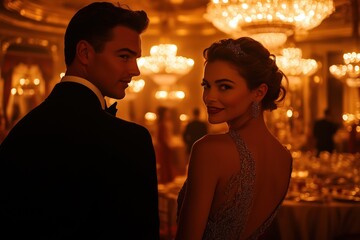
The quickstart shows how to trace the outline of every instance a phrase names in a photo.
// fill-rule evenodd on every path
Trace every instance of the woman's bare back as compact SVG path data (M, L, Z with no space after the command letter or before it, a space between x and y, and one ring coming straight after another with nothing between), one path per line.
M263 174L268 175L264 173L257 174L257 171L265 172L266 164L256 162L253 155L239 135L235 131L231 131L227 134L214 136L209 136L209 138L215 138L214 142L218 142L216 150L222 152L223 156L219 171L220 173L219 180L215 192L207 224L204 232L203 239L240 239L255 239L263 233L270 224L276 213L276 210L282 201L286 193L287 186L280 186L271 180L269 184L270 189L267 192L262 186L264 179ZM286 180L280 179L280 182L288 182L290 175L291 165L290 161L285 172ZM186 186L186 182L179 195L179 206L181 206L182 199ZM277 196L272 199L265 199L269 196L269 191L277 191L278 193L271 193L270 195ZM283 159L286 157L290 160L289 154L280 153L279 157ZM263 157L256 154L257 159ZM263 204L269 200L271 204ZM274 189L273 184L279 186ZM258 200L265 197L262 202ZM273 148L271 152L277 152Z

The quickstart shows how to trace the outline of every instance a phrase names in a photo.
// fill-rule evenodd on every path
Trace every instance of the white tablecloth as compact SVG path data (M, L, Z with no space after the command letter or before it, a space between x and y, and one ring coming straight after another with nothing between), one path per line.
M276 219L282 240L333 240L337 239L346 240L345 236L352 236L356 235L360 238L360 203L348 203L332 201L328 203L319 203L303 202L285 201L281 207Z

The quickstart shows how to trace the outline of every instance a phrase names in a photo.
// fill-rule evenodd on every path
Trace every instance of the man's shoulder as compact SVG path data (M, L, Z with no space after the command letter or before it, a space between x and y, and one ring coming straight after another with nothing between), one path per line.
M150 134L149 130L144 126L138 123L130 121L120 118L116 118L115 123L115 125L117 125L119 129L126 131L126 130L141 133L146 134Z

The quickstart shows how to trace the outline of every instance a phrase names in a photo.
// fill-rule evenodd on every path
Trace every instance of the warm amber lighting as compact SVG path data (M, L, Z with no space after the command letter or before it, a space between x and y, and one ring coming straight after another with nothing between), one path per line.
M134 100L137 96L138 93L142 91L145 85L145 81L143 79L139 79L137 80L133 80L128 84L128 88L126 88L126 96L125 100L130 101Z
M177 46L173 44L161 44L151 47L150 56L142 57L138 59L138 65L142 74L151 77L158 85L163 86L168 86L174 84L178 78L188 73L192 68L194 64L194 60L190 58L179 56L177 56Z
M178 90L175 88L163 88L161 89L156 91L155 96L154 94L155 99L159 101L161 105L169 107L173 107L184 99L186 95L184 91Z
M11 88L11 91L10 91L12 95L15 95L17 93L17 89L15 88Z
M145 115L145 119L148 121L152 122L156 120L157 119L157 115L155 113L151 112L147 112Z
M140 80L132 80L128 85L128 86L127 90L132 93L137 93L141 91L143 90L141 89L143 89L145 85L145 81L142 79L138 79Z
M351 52L343 54L343 59L345 64L334 65L330 66L329 70L332 75L341 80L345 80L346 84L350 87L360 87L360 53L352 52L350 53Z
M15 84L11 90L11 94L14 95L32 95L36 94L35 89L39 90L41 82L40 78L37 76L40 74L36 65L29 66L22 64L20 64L17 69L17 73L20 77L18 78L18 82L16 83Z
M321 83L321 78L317 75L313 77L313 79L314 83L319 84Z
M298 31L306 31L317 27L327 17L334 11L333 0L279 0L275 1L263 0L212 0L207 7L205 18L212 22L215 27L224 32L235 37L244 36L246 35L255 38L269 48L275 48L284 44L289 36Z
M189 116L186 114L181 114L179 117L180 121L183 122L188 121L189 120Z
M351 126L353 124L358 124L360 121L360 113L354 114L348 113L344 113L342 116L343 121L346 126Z
M185 98L185 93L182 91L174 91L160 90L155 93L155 98L159 100L181 100Z
M19 84L22 86L26 84L29 84L29 79L22 78L20 79L19 80Z
M40 79L39 78L35 78L33 81L34 85L39 85L40 83Z
M291 175L292 178L304 178L308 177L309 173L307 170L302 170L297 171L293 171Z
M286 75L293 76L309 76L315 73L318 67L318 66L317 62L313 59L303 59L302 56L302 50L299 48L285 48L281 50L282 55L276 57L276 62L279 67Z
M293 111L290 109L289 108L286 112L286 116L289 118L291 118L293 115Z

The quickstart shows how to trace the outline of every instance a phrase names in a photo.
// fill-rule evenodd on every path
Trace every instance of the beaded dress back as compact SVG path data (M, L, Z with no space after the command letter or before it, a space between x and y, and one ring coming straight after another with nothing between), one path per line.
M225 192L226 199L219 209L209 217L203 236L203 240L221 240L225 239L230 240L239 240L247 223L248 217L252 207L255 181L255 162L251 153L242 139L236 132L230 129L229 134L235 143L241 160L241 169L229 179ZM275 216L280 203L278 207L271 215L248 239L257 239L270 225ZM180 209L186 189L187 182L185 182L178 196L178 214Z

